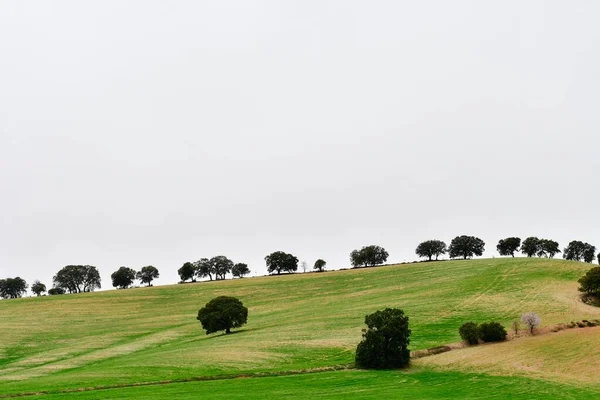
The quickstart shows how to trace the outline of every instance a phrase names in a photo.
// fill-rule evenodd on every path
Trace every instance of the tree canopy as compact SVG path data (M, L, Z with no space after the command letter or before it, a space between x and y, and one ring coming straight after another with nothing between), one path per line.
M596 250L595 246L590 245L589 243L585 243L581 241L571 241L565 249L564 248L563 256L566 260L579 261L584 261L589 263L593 262L594 256Z
M23 296L27 291L28 286L25 280L19 277L12 278L0 279L0 297L7 299L15 298L19 298Z
M131 268L126 267L122 266L116 271L111 274L112 283L113 287L121 288L122 289L127 288L133 284L136 277L136 271Z
M96 267L88 265L67 265L57 272L57 273L53 278L54 287L59 287L70 293L91 292L97 288L101 288L101 280L100 275Z
M234 265L234 262L229 259L225 256L221 255L222 256L217 256L213 257L210 261L210 265L213 272L216 280L224 280L227 274L231 272Z
M439 256L447 252L447 247L446 243L440 240L428 240L419 244L416 249L416 254L420 257L427 257L430 262L435 255L437 261Z
M387 251L383 248L379 246L375 245L371 245L363 247L359 250L355 250L350 253L350 260L353 267L359 267L363 266L366 267L378 265L382 264L386 262L389 255Z
M298 265L298 258L297 258L291 254L280 251L276 251L266 256L265 258L267 269L270 274L274 273L281 274L281 272L289 272L289 273L297 271Z
M517 237L511 237L499 240L497 246L497 250L501 256L510 256L514 257L514 253L518 251L521 245L521 239Z
M232 297L224 296L220 296L210 301L202 308L198 312L197 320L201 322L203 329L209 334L224 330L226 334L230 333L232 328L237 328L247 323L248 310L239 299Z
M536 237L527 237L523 242L521 246L521 252L527 256L528 257L532 257L536 255L538 253L539 249L539 245L540 239Z
M140 280L142 284L147 284L147 286L152 286L151 282L155 279L157 279L160 275L158 269L153 266L149 265L149 266L142 267L140 271L138 271L136 275L136 279Z
M409 363L410 353L408 347L410 340L409 318L404 314L403 310L398 309L387 308L376 312L365 317L365 323L368 327L363 334L363 339L358 345L356 351L356 363L363 368L382 369L403 367Z
M235 277L241 278L245 275L247 275L250 273L250 269L249 269L247 264L243 263L236 263L232 268L232 275Z
M451 243L449 247L449 254L451 258L463 257L463 259L470 258L474 256L481 256L485 249L485 242L478 237L462 235L454 238Z
M38 280L35 280L31 287L31 291L39 297L42 293L46 292L46 286Z
M579 290L580 291L588 295L593 295L597 296L600 295L600 267L593 267L582 277L577 281L580 285Z
M189 262L185 262L182 266L182 267L178 269L178 273L180 277L182 282L184 282L191 279L193 283L195 281L194 277L196 272L196 269L193 263Z
M193 264L195 271L195 276L201 279L207 277L212 281L213 279L214 270L213 266L211 262L208 258L202 258Z
M327 265L326 261L322 260L323 259L319 259L315 261L315 263L313 269L319 271L319 272L323 272L325 269L326 263Z

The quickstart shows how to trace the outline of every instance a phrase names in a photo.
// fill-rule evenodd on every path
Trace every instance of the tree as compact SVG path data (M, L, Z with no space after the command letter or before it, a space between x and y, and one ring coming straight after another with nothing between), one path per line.
M532 257L537 254L539 250L540 241L541 240L536 237L527 237L523 242L521 248L521 252L527 256L528 257Z
M209 280L213 281L213 276L214 270L213 266L211 262L208 258L202 258L194 263L195 275L200 278L209 277Z
M597 256L598 262L600 265L600 252Z
M533 334L535 328L540 325L541 321L541 319L539 315L535 313L531 312L526 312L528 313L524 313L521 317L521 320L528 328L531 334Z
M54 287L59 287L70 293L92 292L97 288L101 288L101 282L100 275L96 267L88 265L67 265L57 272L57 273L53 278Z
M226 278L226 274L231 272L234 265L233 261L224 256L214 256L210 261L216 280L223 280Z
M559 249L559 243L553 240L547 239L540 239L538 243L538 248L537 253L538 257L546 257L553 258L556 254L561 252Z
M201 323L207 335L213 333L224 330L226 334L230 333L232 328L237 328L247 323L248 310L238 298L224 296L220 296L208 302L204 307L199 310L197 318Z
M501 256L510 256L514 257L514 253L518 251L521 245L521 239L517 237L510 237L505 239L501 239L498 243L497 250Z
M313 269L320 271L318 272L323 272L327 263L323 260L322 259L318 259L315 263Z
M564 250L563 254L563 258L567 260L580 261L584 258L584 254L588 248L589 244L578 241L571 241L568 246Z
M449 254L451 258L462 257L465 259L472 257L475 255L480 256L482 255L485 249L485 242L479 238L473 236L469 236L463 235L454 238L451 243L449 249Z
M420 257L427 257L430 262L434 255L437 261L439 256L447 252L447 246L445 242L438 240L428 240L419 244L416 249L416 254Z
M305 273L307 271L308 267L308 263L306 261L302 261L300 265L303 273Z
M149 265L149 266L142 267L140 271L138 271L136 275L136 279L140 280L142 284L147 284L147 286L152 286L151 282L155 279L156 279L160 276L158 269L153 266Z
M116 271L111 274L112 283L113 287L115 287L123 289L127 288L133 284L136 277L136 271L131 268L126 267L122 266Z
M21 298L27 291L28 286L25 280L19 277L12 278L0 279L0 297L7 299L16 298Z
M265 258L267 269L270 274L275 272L279 275L282 272L293 272L297 270L298 264L298 259L291 254L280 251L276 251L266 256Z
M583 258L584 262L588 263L592 263L595 257L596 247L587 243L585 243L585 248L583 254Z
M31 291L39 297L43 292L46 292L46 286L38 280L35 280L31 287Z
M62 295L66 293L64 289L59 287L55 287L48 290L48 294L51 295Z
M195 277L196 270L194 265L190 262L185 262L182 266L178 271L178 273L180 277L182 282L184 282L190 279L194 282L195 282L194 275Z
M600 296L600 267L594 267L587 271L583 277L578 280L579 285L580 283L579 291L587 295Z
M232 268L232 274L234 277L243 278L245 274L246 275L250 274L250 270L247 265L248 264L242 263L236 263Z
M356 351L356 364L364 368L378 369L397 368L405 366L409 363L410 357L410 352L408 348L410 341L409 319L401 309L388 308L376 312L365 317L365 323L368 328L364 331L362 340L358 345Z
M472 345L478 344L479 338L479 329L477 324L473 322L466 322L459 328L459 332L461 339L467 343L467 344Z
M492 321L493 322L484 322L479 325L479 336L482 341L487 342L497 342L506 340L507 334L506 330L500 323Z
M371 246L366 246L359 250L355 250L351 252L350 257L351 263L353 267L358 267L362 266L366 267L378 265L382 264L386 262L389 255L387 251L383 248L379 246L375 245L369 245Z

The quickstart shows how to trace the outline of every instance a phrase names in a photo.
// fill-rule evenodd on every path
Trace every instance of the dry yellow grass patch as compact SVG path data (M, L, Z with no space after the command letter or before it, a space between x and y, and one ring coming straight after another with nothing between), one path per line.
M414 361L414 365L432 366L436 368L474 372L482 372L494 375L522 375L568 383L598 383L598 376L600 372L600 327L572 329L540 336L531 336L519 338L503 343L474 346L420 359Z

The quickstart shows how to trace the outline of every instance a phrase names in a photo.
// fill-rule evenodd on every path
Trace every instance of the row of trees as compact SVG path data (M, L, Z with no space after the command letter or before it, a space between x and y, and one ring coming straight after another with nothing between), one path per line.
M442 240L428 240L423 242L418 245L415 252L420 257L425 257L432 261L434 256L437 261L439 256L448 253L451 259L461 257L465 259L475 256L481 256L485 250L485 242L478 237L462 235L453 239L449 247ZM534 237L528 237L522 243L520 238L516 237L509 237L498 241L496 248L500 255L514 257L516 252L520 252L528 257L536 256L552 258L557 254L562 252L559 248L559 243L553 240ZM568 246L564 249L563 258L575 261L583 261L591 264L596 256L600 264L600 254L596 255L596 247L587 243L580 241L571 241ZM353 258L353 254L351 254L351 261Z
M149 266L142 267L140 271L135 271L134 269L126 267L121 267L111 275L112 283L113 287L121 288L122 289L130 287L137 278L143 284L147 284L147 286L152 286L151 282L160 276L158 269L151 265Z
M177 271L183 283L189 280L195 282L197 278L209 278L209 280L221 280L225 279L227 274L231 273L235 277L241 278L250 273L250 271L246 263L235 263L225 256L216 256L210 259L204 258L194 262L187 262Z

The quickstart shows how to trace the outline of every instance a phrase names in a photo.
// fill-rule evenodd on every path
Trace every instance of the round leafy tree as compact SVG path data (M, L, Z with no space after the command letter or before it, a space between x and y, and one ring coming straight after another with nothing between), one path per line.
M224 330L226 334L231 333L231 328L237 328L247 323L248 310L239 299L232 297L224 296L220 296L208 302L204 307L199 310L197 318L202 324L202 328L206 330L206 334L209 334Z
M410 352L408 346L410 339L409 319L401 309L395 309L387 308L381 311L378 311L365 317L365 322L368 327L364 332L362 341L358 344L356 352L356 362L360 367L372 369L376 369L399 368L408 365L410 358Z
M581 277L578 281L580 285L579 290L580 291L587 295L592 295L596 296L600 295L600 267L591 268L582 278Z

